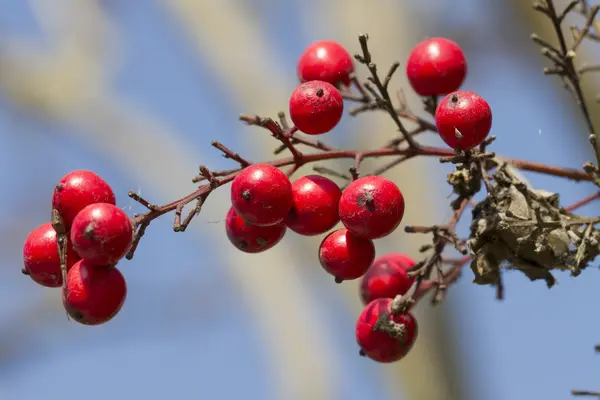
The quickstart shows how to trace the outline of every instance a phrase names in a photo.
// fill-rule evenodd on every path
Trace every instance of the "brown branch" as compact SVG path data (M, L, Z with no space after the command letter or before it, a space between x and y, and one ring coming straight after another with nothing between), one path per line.
M415 148L392 148L386 147L364 151L344 149L329 150L311 154L303 154L297 151L292 156L273 161L265 162L276 167L292 166L293 170L304 164L327 160L349 158L356 160L360 154L360 159L396 156L404 157L403 161L419 156L434 157L452 157L456 155L453 150L419 145ZM223 185L231 182L240 173L241 167L226 175L222 176L208 184L201 186L195 191L182 198L160 206L152 205L152 209L145 213L139 214L133 217L133 222L137 229L133 246L127 258L132 258L140 238L151 221L201 198L205 199L212 191ZM509 164L522 170L536 172L566 178L577 181L591 181L591 177L583 171L567 168L556 167L530 161L502 158ZM289 138L285 137L281 128L270 118L253 117L242 115L240 119L250 124L257 125L269 130L279 140L285 142L290 149L295 148ZM217 148L223 152L226 157L235 160L240 158L225 146L221 145ZM143 204L150 204L134 194L133 198ZM398 160L395 165L401 164ZM208 176L202 175L205 180ZM217 175L212 173L213 178Z
M552 23L559 45L558 49L549 46L540 38L536 35L532 35L532 39L538 44L542 45L543 54L551 60L554 64L554 68L548 69L547 73L560 75L567 88L573 93L575 100L581 111L587 126L589 141L593 149L596 160L596 169L600 164L600 149L595 129L592 121L590 112L584 96L580 78L580 74L574 64L575 53L583 38L587 36L599 10L600 6L595 6L586 11L586 15L587 19L584 27L574 41L570 48L569 47L562 28L562 24L567 13L573 9L574 5L570 3L561 14L557 13L553 0L546 0L543 2L538 1L534 2L534 9L541 12L547 16Z
M362 55L355 55L355 58L361 63L367 66L371 74L369 78L370 82L374 84L378 90L377 94L370 90L370 86L365 86L377 100L378 99L383 109L385 109L391 117L407 143L412 148L416 148L418 144L409 134L408 130L404 126L397 113L392 101L387 87L393 74L397 69L400 64L396 63L393 64L383 82L380 79L378 73L376 64L372 62L371 54L368 48L368 35L366 34L359 35L359 40L362 52Z

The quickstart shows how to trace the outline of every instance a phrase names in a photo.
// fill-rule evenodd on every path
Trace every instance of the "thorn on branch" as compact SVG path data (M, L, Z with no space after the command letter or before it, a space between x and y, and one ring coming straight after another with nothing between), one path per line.
M132 259L141 239L144 235L146 230L150 223L150 219L141 223L137 224L137 228L134 234L134 238L133 239L132 244L126 256L126 259L130 260Z
M151 211L155 211L156 209L156 205L150 203L142 197L137 193L133 191L129 191L128 193L128 197L129 197Z
M393 75L396 71L399 68L400 64L399 62L394 62L391 66L389 71L385 78L384 77L383 86L384 87L386 91L387 90L390 82Z
M251 162L245 159L218 141L212 140L211 145L219 150L223 153L223 157L226 158L231 159L239 163L242 168L244 168L252 164Z
M199 169L200 173L209 183L210 187L214 189L220 186L221 184L219 179L214 176L206 166L200 164Z
M582 0L571 0L570 2L560 14L557 18L560 24L561 23L562 23L567 16L581 1Z

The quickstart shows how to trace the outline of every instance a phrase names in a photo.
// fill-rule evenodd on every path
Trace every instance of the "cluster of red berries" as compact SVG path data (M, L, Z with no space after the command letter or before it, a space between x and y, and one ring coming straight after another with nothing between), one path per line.
M358 318L356 329L357 341L363 354L379 362L389 362L399 360L410 350L417 336L417 323L410 311L391 316L393 321L404 325L405 331L402 341L374 329L380 314L389 313L393 297L407 293L413 282L406 271L416 263L404 254L389 254L376 259L373 240L389 235L398 227L404 214L404 198L398 187L390 180L375 175L355 179L342 191L334 181L319 175L303 176L292 183L284 173L269 164L256 164L247 167L234 179L231 190L231 206L226 221L227 236L238 249L252 254L273 248L282 238L288 229L306 236L325 234L341 221L344 227L329 233L321 242L318 253L321 266L339 282L361 278L361 297L366 306ZM457 44L445 38L431 38L417 45L408 58L406 72L412 87L421 97L446 95L437 108L435 118L440 137L453 149L467 150L481 144L491 130L491 109L483 98L472 92L458 90L466 77L467 67L465 56ZM343 98L338 88L350 85L354 68L353 59L344 47L333 41L318 41L306 48L298 62L297 71L300 84L291 95L289 106L290 117L298 130L311 136L329 132L339 123L343 113Z
M395 296L407 294L414 281L408 270L416 264L409 256L392 253L375 259L374 240L390 235L401 223L405 209L404 198L396 183L379 176L367 176L355 179L343 190L332 180L320 175L305 176L291 182L286 174L270 164L253 164L244 168L233 180L231 188L231 205L225 223L227 237L236 248L247 253L258 253L269 249L279 243L288 229L305 236L326 234L319 247L318 254L321 266L339 282L361 278L361 297L365 307L357 319L356 337L361 353L378 362L391 362L405 357L417 338L417 322L408 309L398 313L391 309ZM127 290L124 278L115 266L131 247L134 229L130 218L116 205L113 191L103 179L91 171L75 171L66 175L55 188L52 204L53 222L44 224L30 233L24 244L24 273L43 286L64 287L63 302L68 314L80 323L92 325L106 322L119 312L125 300ZM408 58L406 72L412 87L421 96L446 96L438 105L435 116L439 136L453 149L468 150L482 143L491 129L491 110L486 101L475 93L458 90L467 73L465 56L457 44L445 38L433 38L418 44ZM332 41L319 41L308 47L300 57L297 70L300 83L290 97L289 110L295 129L310 135L320 135L330 131L341 121L344 105L340 89L351 84L354 67L352 56L339 44ZM400 340L377 328L382 314L404 327ZM340 221L344 227L330 232ZM67 270L67 280L63 282L62 273Z
M92 171L78 170L66 174L55 187L52 199L52 206L54 221L45 223L32 231L26 238L23 251L24 263L23 273L29 276L34 282L47 287L64 287L63 296L63 305L70 316L78 322L88 325L96 325L109 321L120 311L126 298L127 288L124 277L116 267L117 262L125 256L131 245L133 238L133 227L130 219L124 211L115 205L116 199L112 189L102 178ZM67 273L67 280L63 283L62 268L63 263ZM64 251L62 259L59 250L64 244Z

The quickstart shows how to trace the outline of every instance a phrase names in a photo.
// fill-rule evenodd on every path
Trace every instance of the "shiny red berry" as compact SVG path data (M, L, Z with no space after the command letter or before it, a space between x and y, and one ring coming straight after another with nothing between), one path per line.
M349 52L340 44L334 41L328 40L321 40L313 43L305 49L299 59L297 66L297 72L300 82L319 80L327 82L337 87L341 83L345 85L350 85L350 76L354 71L354 64L353 59Z
M236 248L247 253L257 253L265 251L273 247L281 241L286 231L286 225L282 222L274 225L266 226L258 226L249 224L236 214L232 206L227 214L225 224L227 237Z
M85 260L81 260L72 267L67 276L66 295L63 293L63 304L69 315L79 323L87 325L96 325L104 323L112 319L121 309L125 301L127 293L127 286L124 277L117 268L110 266L99 268Z
M51 223L44 223L29 233L25 241L23 249L24 267L24 273L30 276L32 280L41 285L48 287L61 287L63 282L57 243L57 235ZM73 251L70 241L67 241L67 253L66 255L67 271L81 258Z
M338 208L341 195L341 190L337 184L328 178L318 175L310 175L299 178L292 184L293 200L293 206L288 215L285 221L288 227L295 232L299 234L308 236L321 234L327 232L339 222Z
M435 37L426 40L416 45L411 52L408 58L406 70L409 81L416 93L422 96L427 96L444 95L459 89L467 74L467 64L466 59L462 50L457 43L445 38L439 37Z
M326 236L320 245L319 250L319 258L321 265L329 274L333 275L338 283L343 281L356 279L362 276L367 270L375 258L375 248L373 242L369 239L360 237L351 232L343 228L335 231Z
M391 180L378 176L365 176L350 183L343 192L340 200L339 211L341 221L346 228L365 238L374 239L386 236L393 232L399 226L404 214L405 204L403 196L400 190Z
M292 206L293 199L291 183L286 175L277 168L267 164L255 164L247 167L239 173L233 181L231 188L231 199L232 205L238 215L252 225L267 226L278 224L284 220Z
M357 319L356 328L356 340L362 351L365 355L375 361L383 363L388 363L400 360L409 352L416 340L418 335L418 327L417 322L413 315L409 312L392 316L392 321L404 325L404 336L400 339L392 337L388 333L374 330L375 324L377 323L379 316L385 313L391 313L391 305L392 299L387 298L385 299L377 299L368 304L363 310Z
M372 301L379 298L393 298L397 296L406 294L416 279L408 277L408 269L416 265L415 261L410 257L401 253L389 253L376 258L371 266L362 278L360 286L360 293L363 303L367 304Z
M98 203L107 203L116 204L115 196L111 187L98 175L92 171L84 170L77 170L69 173L64 176L55 187L53 194L52 207L58 211L62 218L65 225L66 230L69 230L73 220L78 213L84 208L91 204Z
M339 122L342 116L344 107L342 97L339 91L332 85L323 81L310 81L302 84L295 89L290 98L289 103L290 118L297 128L302 132L311 135L317 135L326 133L332 130Z
M133 227L130 219L124 211L115 205L104 203L96 203L88 206L78 213L73 222L70 234L73 247L80 257L96 265L113 265L125 256L131 245L133 237Z
M479 145L483 142L490 132L492 124L492 113L489 105L486 100L474 93L469 91L456 91L443 98L436 111L435 118L437 130L440 136L448 146L454 149L466 150Z

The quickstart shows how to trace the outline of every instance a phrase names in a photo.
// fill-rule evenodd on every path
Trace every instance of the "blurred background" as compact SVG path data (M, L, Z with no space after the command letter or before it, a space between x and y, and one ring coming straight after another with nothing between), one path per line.
M529 0L286 0L1 0L0 19L0 219L0 394L2 400L138 399L359 400L475 400L566 399L572 387L600 389L600 359L594 356L593 347L600 339L598 271L592 267L577 279L558 274L559 285L549 291L543 282L530 283L521 273L505 273L506 300L498 302L493 288L474 286L468 267L441 306L431 307L425 300L416 309L421 333L413 351L398 364L380 365L358 356L353 327L360 308L356 281L337 285L318 265L316 250L321 237L304 239L290 232L281 244L265 254L246 255L234 250L226 238L223 223L228 201L228 188L215 192L185 235L172 233L170 215L152 223L133 260L120 264L130 290L122 313L104 326L86 328L66 319L58 290L40 288L21 274L23 242L29 231L49 219L52 187L70 169L92 169L105 178L117 193L118 205L131 212L141 211L125 194L134 189L154 203L166 203L194 190L191 180L201 162L217 170L236 167L209 146L214 138L254 161L266 160L277 143L259 128L243 126L237 119L240 112L270 116L287 109L288 96L297 83L295 63L305 46L318 39L336 39L354 53L359 51L357 33L368 32L374 59L384 69L395 60L404 61L413 45L428 36L446 36L461 44L469 61L469 75L463 87L485 96L494 110L495 151L502 155L576 167L591 158L580 115L558 81L542 76L544 61L528 38L531 31L553 39L549 24L531 11ZM447 170L434 160L417 160L388 173L405 193L408 213L402 224L438 224L449 217ZM380 145L395 134L393 124L384 114L375 113L345 120L323 140L336 146L363 147ZM595 191L590 184L576 184L537 175L527 175L535 186L560 192L565 205ZM416 249L430 238L406 235L402 229L377 243L378 252L405 251L417 258ZM579 57L598 62L598 48L583 46ZM591 99L599 84L589 75L584 83ZM401 71L391 84L394 88L409 87ZM406 90L413 109L419 109L419 99ZM343 170L351 166L347 160L328 164ZM598 216L598 206L590 205L581 212ZM441 144L434 136L424 138L429 144Z

